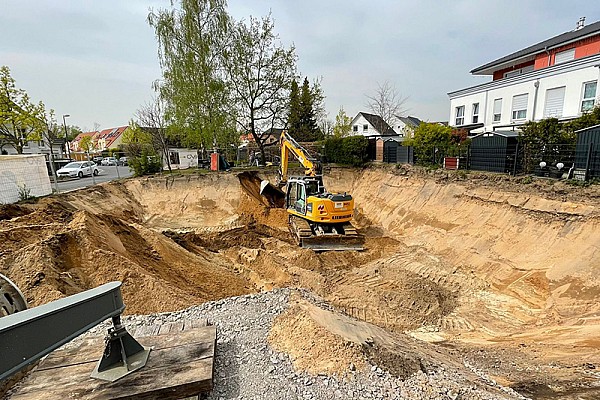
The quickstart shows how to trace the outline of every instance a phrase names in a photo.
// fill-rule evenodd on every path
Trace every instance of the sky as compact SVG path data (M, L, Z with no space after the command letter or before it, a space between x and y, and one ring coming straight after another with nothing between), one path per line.
M298 72L312 80L320 77L329 119L334 120L341 106L350 117L366 110L367 96L375 94L377 87L387 81L405 98L406 114L428 121L447 121L450 113L447 93L491 80L491 77L471 76L469 70L541 41L574 29L579 17L586 17L586 25L600 20L600 1L520 0L485 1L457 0L388 1L318 0L228 0L228 11L236 20L272 14L281 42L287 46L294 45L298 56ZM137 109L152 98L152 82L161 77L155 33L146 20L149 9L170 8L169 0L0 0L0 65L8 65L18 87L24 89L35 102L42 100L48 108L54 109L61 123L63 114L68 114L67 123L89 130L127 125Z

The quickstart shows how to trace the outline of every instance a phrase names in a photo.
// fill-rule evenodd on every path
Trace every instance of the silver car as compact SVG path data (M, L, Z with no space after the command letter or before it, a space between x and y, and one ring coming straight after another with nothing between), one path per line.
M99 173L99 170L97 166L94 162L90 161L78 161L76 162L72 162L66 165L57 171L57 176L60 178L76 177L81 178L84 176L91 176L92 174L96 177Z

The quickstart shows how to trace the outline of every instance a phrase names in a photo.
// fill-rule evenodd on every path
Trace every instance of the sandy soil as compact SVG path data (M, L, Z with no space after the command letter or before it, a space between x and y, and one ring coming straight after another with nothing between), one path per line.
M0 269L22 289L31 305L37 305L114 280L122 280L126 312L139 314L176 310L206 301L285 286L306 288L328 301L342 317L349 316L376 326L388 335L408 335L424 345L427 353L451 363L463 357L501 382L536 398L593 398L598 395L596 366L600 366L599 334L600 190L596 187L575 187L547 181L524 182L498 175L437 172L390 167L355 171L335 168L325 174L328 189L352 192L357 205L356 223L366 238L366 251L317 253L294 246L287 230L287 213L262 201L256 187L259 177L224 174L138 179L98 186L28 204L0 206ZM276 323L271 341L297 359L299 368L329 373L362 361L345 329L341 331L331 315L318 315L305 304L297 302ZM377 351L369 356L390 360L386 365L400 376L411 372L424 356L415 356L416 348L409 346L400 359ZM302 348L294 338L308 334L319 339ZM323 359L326 347L334 350L330 359Z

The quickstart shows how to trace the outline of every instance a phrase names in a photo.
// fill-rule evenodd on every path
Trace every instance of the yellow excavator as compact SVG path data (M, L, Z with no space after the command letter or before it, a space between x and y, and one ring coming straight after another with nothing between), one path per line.
M291 137L287 132L283 131L280 137L281 155L281 161L277 186L280 188L285 187L285 196L284 205L288 213L290 232L301 247L319 251L342 250L364 250L364 239L349 222L353 219L354 200L349 193L331 193L327 191L323 184L321 163ZM291 154L305 167L305 176L288 176L288 166ZM267 181L261 181L261 194L268 192L272 193L277 190Z

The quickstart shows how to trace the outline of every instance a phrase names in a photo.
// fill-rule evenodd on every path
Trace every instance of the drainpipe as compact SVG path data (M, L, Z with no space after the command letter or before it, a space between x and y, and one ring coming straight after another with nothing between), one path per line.
M546 46L545 45L544 50L548 56L548 60L547 64L548 68L551 64L551 55L549 51L548 50L548 46Z
M535 115L536 111L538 94L539 89L539 85L540 83L538 78L534 83L534 88L535 88L534 92L533 107L531 121L535 121Z

